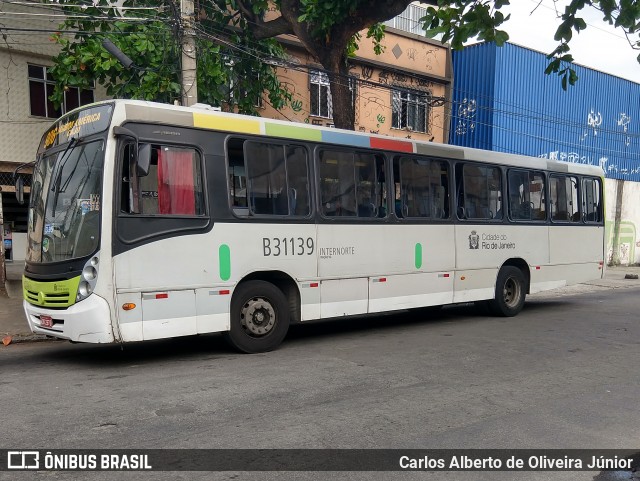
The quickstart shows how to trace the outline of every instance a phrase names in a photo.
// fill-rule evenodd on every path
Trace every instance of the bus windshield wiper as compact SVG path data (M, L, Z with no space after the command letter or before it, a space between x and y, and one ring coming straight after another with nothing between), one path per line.
M60 193L60 181L62 174L62 172L67 160L67 155L70 151L77 143L78 139L74 137L70 141L67 145L62 154L60 158L60 162L57 162L58 165L56 173L54 175L54 181L51 190L54 193L52 201L53 202L52 209L52 217L54 217L59 193Z

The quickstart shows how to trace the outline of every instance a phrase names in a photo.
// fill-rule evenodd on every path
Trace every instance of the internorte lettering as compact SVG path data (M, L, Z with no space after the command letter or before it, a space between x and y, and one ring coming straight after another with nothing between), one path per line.
M350 256L355 255L355 246L342 246L340 247L320 247L319 252L320 258L326 259L331 258L334 256Z

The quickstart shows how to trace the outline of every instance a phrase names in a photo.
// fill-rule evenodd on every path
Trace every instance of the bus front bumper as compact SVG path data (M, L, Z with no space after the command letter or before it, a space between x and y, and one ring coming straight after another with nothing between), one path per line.
M111 343L115 341L110 318L110 311L107 301L94 294L86 299L65 309L57 310L40 308L23 300L23 305L30 328L33 333L51 336L76 342L97 343ZM45 327L41 316L49 316L51 320L51 327Z

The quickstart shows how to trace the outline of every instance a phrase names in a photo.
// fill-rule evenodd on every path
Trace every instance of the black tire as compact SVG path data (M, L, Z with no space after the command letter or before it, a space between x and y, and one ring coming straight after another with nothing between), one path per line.
M497 279L495 291L495 298L487 303L492 314L504 317L512 317L518 314L522 309L524 305L526 294L526 282L524 274L519 268L511 266L504 266L499 272Z
M225 339L235 348L244 353L255 353L271 351L280 345L287 333L290 321L288 306L285 296L276 286L268 282L256 280L243 283L238 286L234 292L231 302L230 323L230 330L224 333Z

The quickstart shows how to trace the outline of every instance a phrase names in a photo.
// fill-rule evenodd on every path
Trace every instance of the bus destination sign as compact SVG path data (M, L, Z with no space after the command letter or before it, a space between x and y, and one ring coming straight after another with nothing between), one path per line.
M112 105L107 104L88 108L62 118L53 125L44 135L40 144L39 153L40 153L54 146L68 142L73 138L79 138L101 132L107 129L110 122L113 109Z

